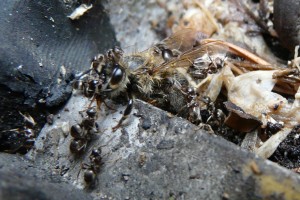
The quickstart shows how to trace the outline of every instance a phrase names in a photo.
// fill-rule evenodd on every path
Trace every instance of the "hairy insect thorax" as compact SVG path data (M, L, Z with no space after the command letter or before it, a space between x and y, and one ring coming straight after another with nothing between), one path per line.
M95 91L96 94L100 95L108 96L112 97L117 95L121 92L126 90L127 85L129 82L128 75L129 73L128 68L125 62L123 62L123 52L120 48L116 47L110 50L104 55L99 55L94 59L92 63L90 77L95 80L98 80L98 86Z

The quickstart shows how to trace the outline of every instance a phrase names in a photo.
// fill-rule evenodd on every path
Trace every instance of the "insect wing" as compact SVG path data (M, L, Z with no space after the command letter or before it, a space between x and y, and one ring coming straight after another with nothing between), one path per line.
M144 72L143 68L152 69L161 66L165 63L177 57L184 52L192 49L200 43L203 38L205 38L204 34L193 29L187 28L188 29L183 29L175 33L158 43L146 50L126 57L127 63L129 63L130 68L136 71Z
M193 29L189 28L187 28L176 32L167 38L162 41L162 42L157 44L158 46L161 45L166 49L174 50L178 50L180 52L184 52L191 49L195 46L196 46L200 43L202 39L206 38L206 36L202 33Z
M218 43L214 42L208 42L210 43L205 43L202 45L197 46L183 53L176 58L174 58L168 62L163 64L159 66L152 71L156 72L160 72L177 68L188 68L193 65L198 61L199 62L202 58L204 62L212 62L215 57L222 57L224 60L228 52L228 48L225 46L219 45Z

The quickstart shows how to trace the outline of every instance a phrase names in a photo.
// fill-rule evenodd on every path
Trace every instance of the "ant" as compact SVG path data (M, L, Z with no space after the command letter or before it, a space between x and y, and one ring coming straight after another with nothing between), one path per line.
M97 174L99 173L101 168L104 163L102 159L102 148L100 147L97 149L93 149L89 157L89 163L83 163L81 167L83 169L85 169L84 175L84 179L85 183L89 186L93 186L96 182L97 178ZM80 172L81 171L79 171L78 176Z
M89 157L89 163L83 163L81 164L81 168L79 172L77 177L79 176L81 169L84 169L84 172L83 177L85 182L88 187L94 187L98 180L97 177L101 169L101 168L104 164L103 157L107 155L108 155L108 153L104 155L102 153L102 147L107 146L105 145L104 145L97 148L94 148L91 152L90 156ZM118 160L119 160L118 158L115 162ZM112 140L114 138L113 136Z
M83 121L82 119L81 123L72 125L70 129L70 133L73 138L70 144L70 151L75 154L78 154L83 152L86 148L88 142L91 138L91 137L94 133L98 132L98 126L96 122L96 117L97 113L96 108L92 107L86 110L86 116L83 116Z

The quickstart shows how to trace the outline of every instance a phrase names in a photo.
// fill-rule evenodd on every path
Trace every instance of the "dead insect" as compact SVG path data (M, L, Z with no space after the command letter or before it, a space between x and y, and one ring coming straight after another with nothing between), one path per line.
M111 98L124 92L128 100L127 106L122 117L114 128L113 126L113 131L117 130L122 124L125 119L129 116L133 107L133 95L148 101L153 96L164 96L168 91L163 91L161 86L165 85L166 90L170 87L180 88L184 85L194 89L197 83L193 81L196 74L202 73L203 77L195 77L204 79L208 73L215 73L220 67L219 61L214 62L214 56L219 55L214 52L213 45L208 44L200 47L195 47L200 41L201 34L191 29L185 29L180 32L174 34L168 38L144 51L133 55L124 56L122 50L117 47L108 51L105 55L99 55L92 61L91 70L80 79L75 88L80 88L77 85L81 85L85 95L92 98L92 102L95 101L99 107L106 98ZM183 106L181 105L188 104L189 109L194 110L198 107L197 100L189 100L190 95L184 92L180 95L189 96L185 102L181 102L180 105L174 105L174 111L178 113ZM195 69L190 76L189 71L195 66L200 69ZM203 63L201 65L199 60L202 59ZM170 96L166 101L170 101ZM221 51L225 52L226 48Z
M201 38L202 34L192 29L184 29L175 33L161 42L144 51L126 56L121 49L117 47L108 51L105 55L98 55L92 62L90 70L84 75L83 82L83 90L85 95L91 98L91 103L96 102L98 107L108 99L124 94L127 100L127 106L122 116L117 125L113 127L113 131L117 130L131 113L133 106L133 96L148 102L155 102L155 105L173 113L177 114L181 112L182 108L188 107L190 114L184 115L194 123L199 123L199 119L206 113L202 113L198 110L208 110L207 122L211 116L221 121L225 119L221 110L217 108L212 112L208 106L203 100L204 97L209 97L213 105L221 90L223 82L226 82L224 74L224 68L231 70L233 73L239 75L249 71L258 69L271 70L275 70L269 63L245 50L230 43L214 39L205 39Z
M98 55L92 62L90 70L82 74L80 78L74 83L74 88L83 90L83 92L87 97L91 98L91 105L94 100L99 108L106 98L112 98L122 93L124 93L128 101L127 106L122 117L114 128L113 126L113 131L117 130L131 113L133 106L133 95L143 99L151 99L151 95L156 93L160 96L161 91L157 91L162 82L167 82L172 83L168 79L173 77L177 73L174 67L170 68L162 65L172 62L175 59L183 52L192 48L200 39L197 32L190 29L187 29L173 35L145 51L133 55L125 56L123 55L123 51L117 47L108 51L105 55ZM183 68L189 66L191 62L188 62Z
M34 128L36 124L35 120L28 114L23 114L19 112L22 117L23 117L24 121L23 127L18 128L9 130L2 131L1 134L1 138L8 138L4 140L8 142L2 144L0 148L1 150L3 147L3 151L11 153L15 153L18 152L24 154L28 152L33 146L35 142L35 139L36 135L34 129Z

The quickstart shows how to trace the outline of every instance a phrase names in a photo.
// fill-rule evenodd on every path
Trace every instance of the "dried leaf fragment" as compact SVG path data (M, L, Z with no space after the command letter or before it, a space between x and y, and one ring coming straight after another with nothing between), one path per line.
M230 113L228 117L225 119L225 123L227 126L232 128L241 132L250 132L254 130L263 123L260 120L253 116L244 112L241 108L235 105L234 103L230 102L225 102L224 104L227 109Z
M278 147L280 143L284 140L291 131L291 129L289 128L283 128L282 130L278 132L274 135L269 138L263 145L256 150L256 154L261 157L265 158L269 158L275 151Z
M32 116L31 116L28 114L24 114L19 111L19 113L24 119L26 125L30 127L32 127L36 125L36 123Z

